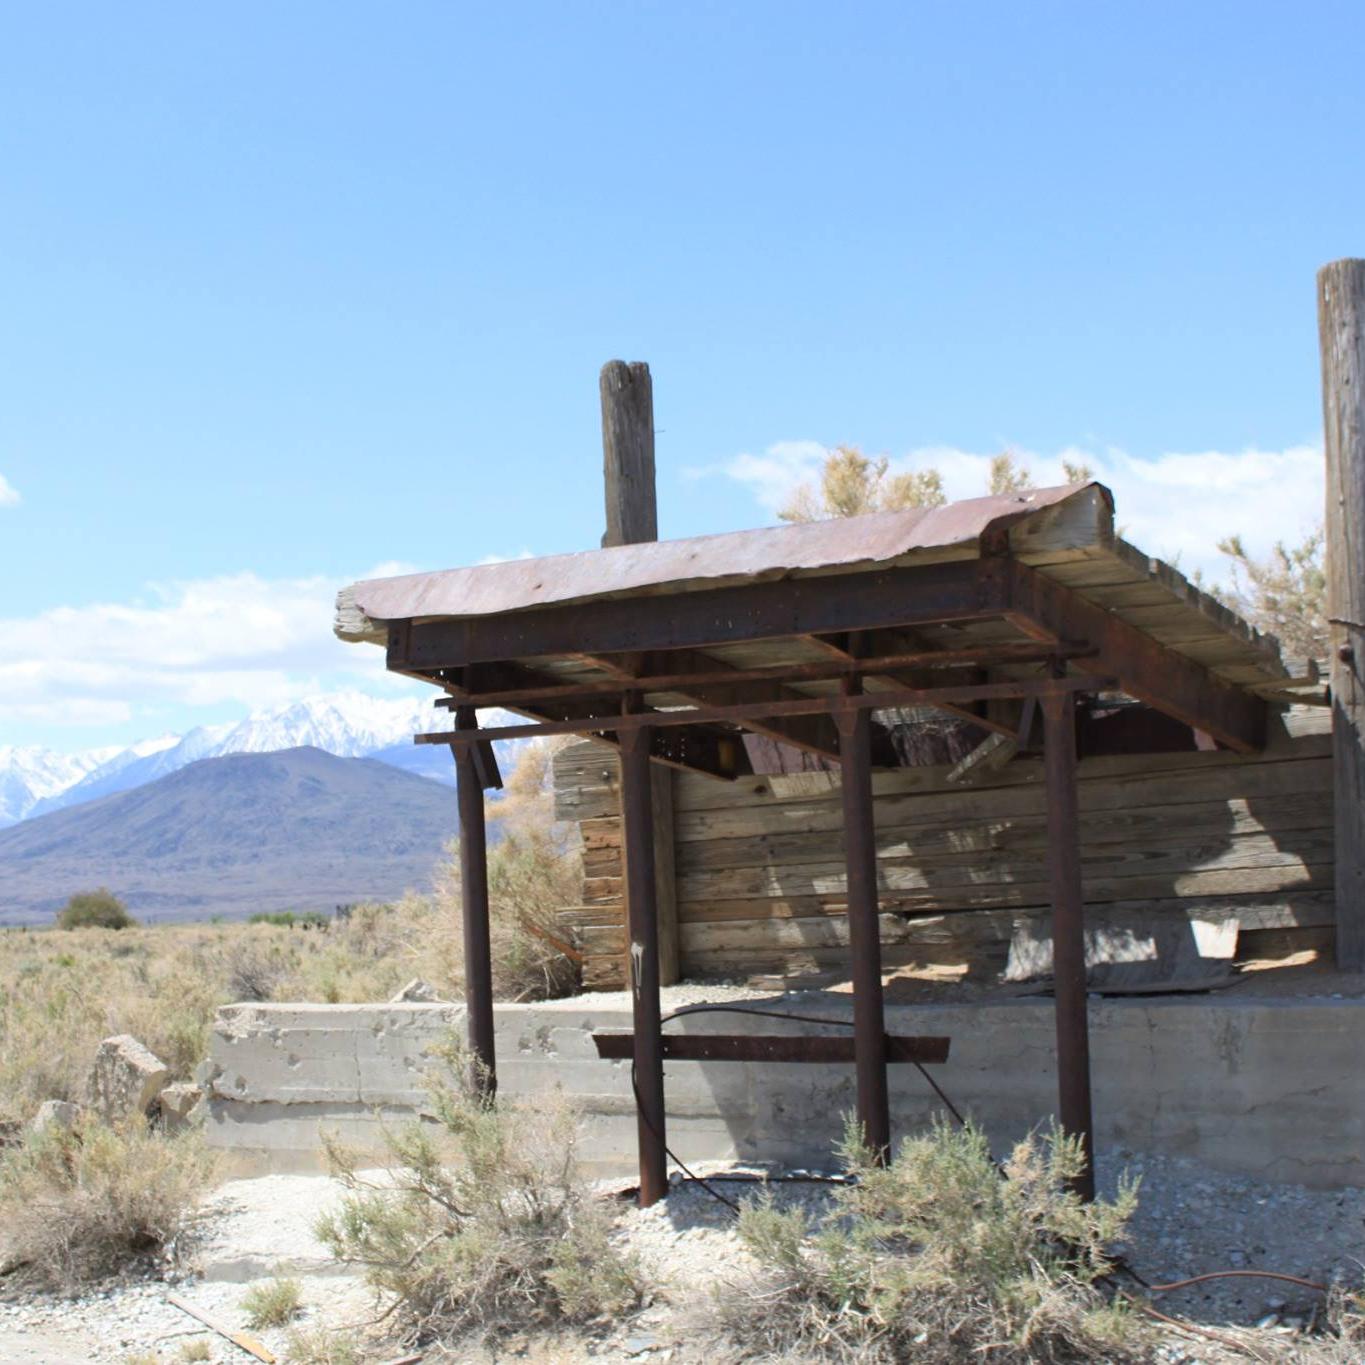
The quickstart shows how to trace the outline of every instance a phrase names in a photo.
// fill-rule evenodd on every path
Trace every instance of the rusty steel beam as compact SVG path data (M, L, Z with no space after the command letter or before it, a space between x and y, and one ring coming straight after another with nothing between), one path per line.
M484 792L484 774L480 772L479 743L459 745L454 751L457 774L462 923L467 1027L472 1087L487 1101L492 1101L497 1089ZM457 711L456 724L465 733L477 734L477 721L472 706Z
M700 681L696 678L669 689L679 696L701 705L721 706L739 703L800 698L803 694L779 681L743 682L726 675L724 663L694 651L676 651L674 658L681 664L696 664L699 675L705 665L720 681ZM776 740L825 757L837 757L838 735L829 717L816 714L774 719L756 719L749 727ZM583 655L585 659L613 673L618 680L633 689L641 689L641 683L635 671L641 668L644 661L636 656ZM741 672L738 668L730 667L730 674Z
M632 1050L636 1104L641 1206L652 1205L667 1194L666 1144L656 878L651 785L649 729L642 728L622 733L620 740L621 804L624 853L625 891L634 1033Z
M784 682L835 681L848 676L884 675L887 670L979 668L1048 662L1057 657L1068 659L1094 655L1094 648L1074 641L1058 646L1029 642L978 647L877 654L858 660L846 655L827 661L744 668L725 664L697 650L639 654L639 674L625 673L620 662L633 656L576 656L586 661L599 662L612 676L601 680L566 681L541 672L541 682L518 682L517 672L532 673L520 665L489 665L487 678L481 670L478 691L462 688L457 696L436 700L435 707L451 709L467 700L479 706L516 709L521 703L593 697L617 698L625 688L647 692L680 692L695 685ZM428 681L445 681L428 675L417 675Z
M855 1061L855 1041L852 1036L798 1035L692 1035L664 1035L662 1042L664 1060L837 1064ZM887 1063L942 1064L948 1061L950 1042L948 1037L887 1035L884 1042ZM593 1033L599 1058L618 1060L633 1057L633 1037L630 1033Z
M406 630L390 635L390 667L397 671L425 671L482 662L566 654L705 647L732 642L834 631L999 617L1007 607L1007 576L1001 560L968 560L858 574L775 580L669 595L596 600L467 618L408 622Z
M1083 908L1076 773L1077 758L1074 697L1053 693L1040 699L1044 720L1044 758L1046 791L1047 867L1051 898L1059 1121L1064 1132L1081 1140L1086 1166L1073 1187L1087 1202L1094 1198L1094 1151Z
M1267 702L1221 679L1191 659L1163 645L1142 630L1027 566L1007 559L1010 607L1007 615L1023 629L1029 624L1057 638L1084 638L1099 648L1093 661L1080 660L1079 667L1116 676L1121 690L1198 730L1203 730L1237 753L1252 754L1264 747L1267 718Z
M838 717L853 713L911 705L936 705L943 701L993 700L1106 689L1114 684L1112 679L1076 678L1021 680L926 689L833 696L814 696L767 703L747 703L724 707L705 707L615 715L606 714L525 725L488 728L480 732L482 737L498 740L557 734L620 735L639 728L668 728L710 724L747 724L752 720L769 716L826 713ZM455 729L416 735L415 744L465 744L471 739Z
M878 1162L889 1158L891 1140L874 819L870 761L870 716L867 709L841 711L836 715L841 747L843 834L847 883L847 910L853 994L856 1114L863 1142Z

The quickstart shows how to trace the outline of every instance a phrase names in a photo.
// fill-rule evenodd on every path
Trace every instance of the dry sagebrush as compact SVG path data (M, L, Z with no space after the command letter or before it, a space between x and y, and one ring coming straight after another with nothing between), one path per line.
M874 1166L850 1129L841 1153L857 1182L837 1189L831 1211L813 1227L801 1210L780 1211L768 1196L745 1205L738 1233L763 1270L746 1293L720 1300L720 1319L729 1338L751 1359L948 1362L983 1360L997 1365L1088 1360L1133 1361L1149 1359L1149 1336L1132 1314L1109 1302L1096 1286L1110 1268L1104 1249L1120 1236L1135 1204L1135 1191L1126 1188L1115 1201L1085 1205L1065 1187L1081 1166L1078 1145L1056 1134L1016 1145L1002 1173L993 1165L985 1138L978 1130L939 1128L905 1140L887 1168Z
M369 1282L385 1300L405 1339L416 1342L494 1338L512 1331L585 1321L631 1309L640 1295L634 1265L610 1242L611 1215L579 1172L575 1151L578 1116L566 1101L542 1098L534 1105L504 1101L489 1107L467 1090L436 1084L431 1093L437 1123L413 1124L387 1134L393 1166L382 1181L370 1181L359 1174L357 1157L329 1143L331 1167L349 1191L341 1206L318 1223L317 1234L341 1261L363 1268Z
M21 1282L65 1291L171 1253L196 1220L196 1210L212 1178L213 1165L197 1133L169 1138L148 1130L141 1120L117 1127L91 1121L71 1132L53 1124L5 1154L0 1163L0 1270Z

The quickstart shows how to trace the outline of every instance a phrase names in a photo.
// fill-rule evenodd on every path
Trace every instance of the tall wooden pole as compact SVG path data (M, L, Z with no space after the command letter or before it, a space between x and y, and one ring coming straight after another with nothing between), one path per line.
M1094 1198L1094 1153L1082 888L1079 851L1074 700L1068 693L1042 697L1046 796L1047 864L1053 913L1054 998L1059 1102L1058 1119L1066 1134L1081 1138L1086 1160L1085 1170L1074 1186L1086 1201Z
M673 864L671 771L651 764L651 729L619 732L629 982L633 1009L633 1060L640 1180L639 1203L648 1207L668 1192L660 994L661 982L677 979L677 939ZM614 360L603 366L600 377L606 525L601 545L608 547L657 540L657 516L651 375L646 363ZM660 918L663 910L668 912L667 936L661 934Z
M464 744L454 746L457 777L462 920L468 1044L471 1055L473 1087L490 1102L496 1092L496 1067L484 791L474 746ZM456 728L468 730L477 728L475 708L463 706L456 709Z
M839 742L849 938L853 992L856 1111L863 1142L878 1160L885 1161L891 1146L876 854L870 759L870 715L866 709L835 713Z
M612 360L602 367L599 383L601 402L607 525L602 541L604 547L652 541L658 539L651 373L646 363Z
M1325 539L1332 706L1335 831L1335 908L1337 965L1346 971L1365 972L1365 676L1365 450L1365 259L1340 259L1320 269L1317 279L1323 394L1326 471Z

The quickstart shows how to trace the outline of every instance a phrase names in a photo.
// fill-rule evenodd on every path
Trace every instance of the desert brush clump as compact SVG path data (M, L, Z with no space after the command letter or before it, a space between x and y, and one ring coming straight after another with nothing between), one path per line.
M250 1327L257 1329L284 1326L298 1316L302 1306L302 1288L298 1280L287 1278L275 1278L254 1284L245 1292L240 1305Z
M73 894L58 913L56 921L58 927L64 929L91 928L120 930L132 927L136 924L121 899L102 886L94 891Z
M1079 1143L1056 1132L1017 1144L1002 1168L996 1168L982 1132L937 1125L927 1134L907 1138L884 1168L874 1163L850 1125L840 1152L854 1182L837 1188L828 1214L813 1222L802 1209L782 1211L767 1194L743 1205L738 1233L760 1268L746 1292L728 1292L717 1304L720 1327L750 1358L943 1363L980 1359L1003 1365L1090 1360L1123 1362L1149 1359L1149 1335L1134 1313L1100 1291L1111 1266L1106 1249L1120 1237L1136 1203L1135 1188L1124 1186L1115 1200L1084 1204L1066 1185L1083 1167Z
M512 1332L591 1320L628 1311L639 1301L640 1289L634 1264L612 1244L610 1213L579 1172L575 1152L579 1116L562 1097L541 1097L535 1104L501 1101L486 1104L469 1086L432 1079L430 1095L434 1122L416 1123L386 1133L391 1167L382 1181L361 1177L359 1156L327 1143L330 1167L349 1192L338 1208L318 1222L317 1235L342 1262L361 1267L408 1342L485 1341ZM462 1074L459 1055L452 1049L445 1058Z
M197 1132L169 1137L150 1131L141 1117L117 1126L89 1119L71 1130L51 1124L0 1156L0 1272L37 1287L65 1290L174 1254L197 1219L197 1208L212 1179L213 1163Z

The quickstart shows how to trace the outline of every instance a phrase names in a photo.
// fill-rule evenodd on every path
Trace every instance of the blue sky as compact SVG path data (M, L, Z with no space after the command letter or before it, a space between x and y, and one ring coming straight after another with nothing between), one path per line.
M384 690L375 652L331 644L327 604L336 583L389 563L431 567L594 546L601 531L596 371L611 356L649 360L655 377L662 534L688 535L770 521L774 499L835 441L947 469L953 491L973 492L981 459L1008 445L1047 477L1065 450L1084 449L1118 494L1120 520L1146 549L1214 566L1213 539L1241 528L1255 544L1303 530L1321 498L1313 272L1328 259L1365 252L1364 87L1358 68L1365 18L1359 5L632 4L159 6L135 4L0 8L0 479L0 741L72 748L129 740L343 684Z

